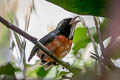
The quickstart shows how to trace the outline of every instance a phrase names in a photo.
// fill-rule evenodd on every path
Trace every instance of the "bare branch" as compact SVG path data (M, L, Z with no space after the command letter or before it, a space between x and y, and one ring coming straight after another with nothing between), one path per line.
M100 28L100 26L98 22L97 21L96 17L94 15L93 19L94 17L95 27L96 25L96 30L98 34L99 42L101 48L102 56L104 57L104 61L110 69L115 69L115 67L110 58L110 57L105 54L105 49L103 43L102 35L101 34L99 26Z
M92 42L96 55L98 55L99 56L97 48L97 45L92 34L91 34L90 30L86 24L84 20L84 18L82 21L83 25L87 28L89 36ZM100 72L98 70L100 70L96 68L99 68L97 67L96 66L100 65L101 66L101 64L100 62L99 64L100 61L96 60L95 58L96 62L95 60L95 64L96 71L98 71L99 74ZM98 63L97 65L97 61L98 61ZM100 66L100 69L102 68Z
M88 33L93 44L94 49L96 54L98 55L97 46L93 36L90 31L90 30L86 24L83 18L81 18L82 20L81 21L86 28L87 28L88 32Z

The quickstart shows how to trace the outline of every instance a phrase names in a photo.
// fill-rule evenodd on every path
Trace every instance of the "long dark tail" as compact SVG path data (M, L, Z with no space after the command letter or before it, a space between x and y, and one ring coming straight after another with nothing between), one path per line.
M37 52L39 48L36 46L35 45L31 51L30 55L28 59L28 63L36 53Z

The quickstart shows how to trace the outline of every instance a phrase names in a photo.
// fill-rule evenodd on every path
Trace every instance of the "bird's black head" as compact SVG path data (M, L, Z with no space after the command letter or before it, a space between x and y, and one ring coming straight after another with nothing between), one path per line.
M67 18L63 19L63 20L58 23L60 24L58 24L56 29L63 30L63 29L66 30L64 29L69 28L71 27L71 24L69 24L72 19L73 18ZM69 27L67 27L67 26L68 26Z
M72 39L74 31L76 24L81 20L77 20L75 19L79 17L77 16L73 18L68 18L62 20L62 22L61 20L57 26L56 30L59 30L60 32L60 34L65 35L67 38Z

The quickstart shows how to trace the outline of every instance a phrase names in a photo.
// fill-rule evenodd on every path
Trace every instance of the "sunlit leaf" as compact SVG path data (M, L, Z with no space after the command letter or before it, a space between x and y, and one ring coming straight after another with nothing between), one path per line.
M79 39L80 41L85 39L88 38L87 31L87 29L83 27L79 27L75 30L74 39L73 37L73 42L76 43L78 42Z
M27 72L27 76L30 77L37 77L37 74L36 74L38 71L40 67L40 65L32 65L34 66L27 65L27 70L28 68ZM31 68L33 69L28 69Z
M80 49L85 47L90 41L90 39L87 32L87 29L82 27L78 27L75 32L73 40L74 43L74 47L73 48L74 54L77 54L79 50Z

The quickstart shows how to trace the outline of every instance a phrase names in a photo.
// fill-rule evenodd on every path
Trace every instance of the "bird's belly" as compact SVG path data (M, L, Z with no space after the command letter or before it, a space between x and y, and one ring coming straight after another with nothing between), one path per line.
M53 52L55 56L59 59L61 59L66 56L69 52L71 48L72 44L72 40L67 40L69 39L63 36L64 35L60 35L56 37L52 42L47 44L48 45L45 45L49 50ZM37 54L38 54L39 58L41 54L44 54L45 55L44 60L48 62L55 61L49 57L41 50L39 50Z

